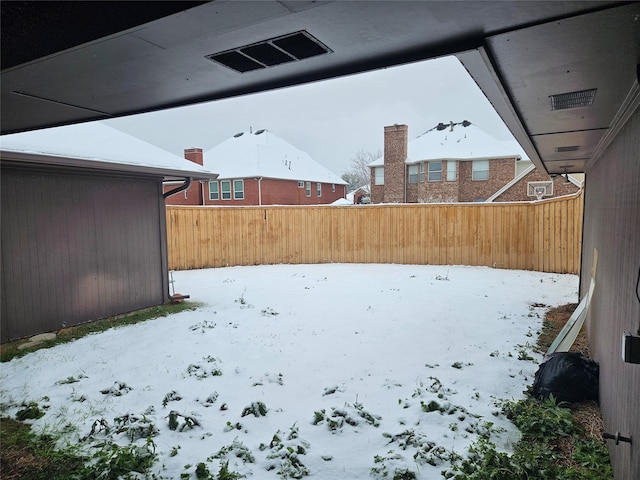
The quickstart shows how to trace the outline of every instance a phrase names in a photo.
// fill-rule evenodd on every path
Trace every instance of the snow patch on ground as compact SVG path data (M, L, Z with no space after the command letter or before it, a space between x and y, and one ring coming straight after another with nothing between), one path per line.
M392 477L395 470L412 469L420 479L439 478L451 455L465 455L468 445L483 434L506 450L519 438L516 428L499 413L498 399L518 399L531 381L541 357L532 351L545 308L577 301L578 276L460 266L326 264L238 267L175 272L176 289L190 294L193 301L206 303L203 308L96 334L53 348L40 350L2 365L0 399L3 414L14 416L24 403L37 402L47 413L33 422L35 430L63 432L68 441L89 445L110 439L124 445L132 441L142 446L151 436L158 456L153 471L161 478L177 478L188 473L195 479L195 466L203 461L213 473L228 459L230 470L257 478L299 477L309 474L318 479Z

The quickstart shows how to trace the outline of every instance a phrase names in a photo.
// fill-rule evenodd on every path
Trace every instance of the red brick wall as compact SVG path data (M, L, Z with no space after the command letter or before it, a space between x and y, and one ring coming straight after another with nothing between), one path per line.
M442 160L442 180L429 182L428 179L428 165L425 163L424 169L425 173L425 181L417 184L416 195L415 200L410 201L420 203L450 203L458 201L459 193L459 184L457 180L453 181L447 181L447 162Z
M496 202L521 201L532 201L537 198L528 196L528 182L548 181L552 180L550 176L535 168L509 189L494 200ZM553 179L553 197L577 193L579 189L574 183L565 183L564 176L558 176ZM553 198L545 196L544 198Z
M202 184L198 181L193 181L191 186L186 190L170 196L166 199L165 203L168 205L202 205ZM201 166L203 165L203 152L201 148L190 148L188 149L184 149L184 158ZM180 182L175 184L163 185L163 194L180 186Z
M384 192L382 201L386 203L401 203L405 201L405 160L407 159L408 131L408 125L395 125L384 127Z
M201 166L203 166L203 152L201 148L190 148L184 150L184 157L188 160Z
M298 181L291 180L273 179L264 178L260 181L255 178L244 179L244 200L209 200L208 183L206 186L205 199L205 205L230 206L253 205L306 205L329 204L338 199L346 197L346 185L336 184L333 192L331 183L322 183L320 197L317 196L317 182L311 182L311 196L306 196L306 182L303 188L298 188ZM233 197L233 181L231 197Z
M497 159L489 160L489 180L472 180L472 161L457 161L457 176L455 181L447 181L447 161L442 161L442 180L428 182L428 168L425 164L425 180L416 184L409 184L407 174L407 203L440 203L463 202L472 202L480 198L485 200L515 177L515 159Z
M353 203L357 205L362 198L370 197L369 193L367 192L361 188L360 188L353 192Z
M372 167L371 176L371 183L370 187L371 191L371 203L383 203L384 197L384 185L374 185L375 180L374 178L375 172Z
M472 180L472 161L458 161L459 202L472 202L478 199L486 200L487 199L506 184L515 178L515 158L510 158L506 159L489 159L489 180Z
M191 186L187 189L171 196L167 197L165 203L168 205L202 205L201 196L202 189L200 181L192 181ZM163 185L163 193L164 193L177 188L182 184L178 183L167 184Z

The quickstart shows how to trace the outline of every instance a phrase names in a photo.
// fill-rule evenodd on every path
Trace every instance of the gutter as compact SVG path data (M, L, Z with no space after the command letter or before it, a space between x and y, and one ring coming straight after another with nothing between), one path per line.
M163 198L165 199L170 196L178 193L187 189L191 186L192 179L191 177L187 177L184 179L184 183L180 186L163 194Z

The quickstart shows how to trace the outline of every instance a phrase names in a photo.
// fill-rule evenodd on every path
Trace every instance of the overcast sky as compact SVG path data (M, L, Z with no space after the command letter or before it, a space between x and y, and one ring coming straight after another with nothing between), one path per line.
M446 57L372 72L236 98L106 121L107 124L182 156L184 148L199 147L206 151L239 132L265 128L310 155L314 159L338 175L350 170L351 160L360 148L370 153L383 148L383 126L395 124L408 124L410 140L441 122L468 120L490 134L500 139L510 138L509 132L482 93L455 57Z

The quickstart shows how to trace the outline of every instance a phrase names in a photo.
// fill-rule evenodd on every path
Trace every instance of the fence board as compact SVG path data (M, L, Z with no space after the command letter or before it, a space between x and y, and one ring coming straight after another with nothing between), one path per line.
M337 206L188 207L180 206L167 207L169 268L173 270L242 265L290 263L321 263L328 262L351 263L457 264L563 273L579 273L582 234L583 194L532 203L424 204Z

